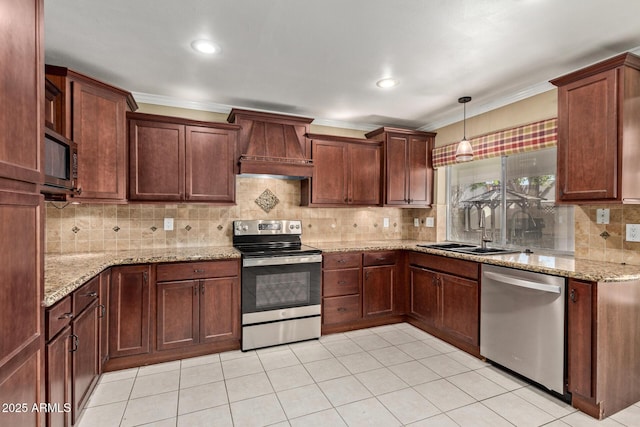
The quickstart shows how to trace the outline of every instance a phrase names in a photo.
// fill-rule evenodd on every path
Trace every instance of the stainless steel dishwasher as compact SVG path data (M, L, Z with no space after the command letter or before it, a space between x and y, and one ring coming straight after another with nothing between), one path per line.
M508 268L482 264L480 330L480 354L488 359L528 378L559 394L564 394L565 338L565 296L566 280L560 277Z

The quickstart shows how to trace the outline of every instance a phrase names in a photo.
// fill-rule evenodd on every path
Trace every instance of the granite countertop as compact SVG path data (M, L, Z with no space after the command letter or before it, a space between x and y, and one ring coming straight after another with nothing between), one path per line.
M391 241L347 242L321 243L313 245L328 253L333 252L339 252L373 250L394 250L401 249L444 256L495 265L509 267L589 281L608 282L617 282L633 280L640 280L640 266L581 259L577 259L571 256L557 255L540 250L530 254L524 253L516 253L497 255L473 255L428 248L417 247L417 244L425 244L436 243L411 240L396 240Z
M148 249L60 255L45 254L45 275L44 305L48 307L60 300L81 286L93 277L111 266L137 264L188 261L199 261L229 259L240 259L240 253L231 246L210 247L175 248L167 249Z
M640 266L579 259L569 256L555 255L541 251L529 254L525 253L479 256L420 247L416 244L424 244L435 243L411 240L392 240L388 241L342 242L304 242L327 253L358 251L389 250L407 250L526 270L590 281L607 282L620 282L640 279ZM109 267L119 265L205 260L240 259L240 253L231 246L160 249L151 249L60 255L45 255L45 282L44 305L49 307L72 292L93 277Z

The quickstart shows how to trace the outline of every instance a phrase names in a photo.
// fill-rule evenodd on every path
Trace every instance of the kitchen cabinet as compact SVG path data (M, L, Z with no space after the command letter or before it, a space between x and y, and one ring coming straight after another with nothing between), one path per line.
M108 314L109 330L109 361L115 358L150 353L151 308L150 301L151 296L150 277L152 268L148 265L115 266L111 271L111 281L110 285Z
M130 93L64 67L47 65L45 69L47 79L61 90L55 102L59 105L52 109L60 112L58 121L53 125L61 128L56 131L78 144L78 193L75 198L88 201L126 201L127 156L126 147L126 111L135 111L138 106Z
M0 412L0 426L30 427L43 424L45 414L30 410L32 405L44 399L44 362L45 356L43 322L44 311L41 305L43 297L43 205L38 186L43 183L44 84L43 59L43 0L2 0L2 24L0 28L0 61L3 65L0 75L0 184L0 249L3 264L0 270L0 325L4 325L0 345L0 395L4 404L25 403L30 409L26 411Z
M397 257L395 251L378 251L374 252L365 252L363 259L363 316L368 317L393 314L394 309L394 295L396 283L396 261Z
M200 122L169 117L135 113L128 114L130 167L129 172L129 200L170 201L187 201L231 204L235 202L235 165L237 134L239 129L236 125Z
M108 323L109 292L111 280L111 270L107 269L100 274L100 282L99 305L98 305L100 322L99 329L100 344L99 351L99 371L102 373L104 366L108 360L109 356L109 321Z
M384 205L402 207L430 207L433 200L433 180L432 151L435 139L435 133L415 131L397 128L382 127L366 134L367 138L383 142L384 154Z
M71 425L72 377L71 373L72 339L71 325L70 321L73 317L73 312L71 308L71 297L67 296L53 306L47 309L45 318L46 324L46 356L45 363L46 379L45 394L46 402L57 406L58 410L46 413L46 425L50 427L66 427Z
M572 405L593 417L600 419L611 415L631 405L640 400L640 383L628 379L640 377L640 331L637 327L640 322L640 280L620 282L594 282L578 280L570 278L568 282L567 300L567 389L572 395Z
M209 262L162 264L157 267L157 313L156 317L157 331L156 349L164 350L227 340L238 340L240 328L240 311L239 266L237 261L213 261Z
M382 192L381 183L382 168L381 159L382 148L380 143L354 138L338 137L323 135L307 134L312 140L312 158L314 165L313 178L303 181L301 185L301 204L307 206L339 206L350 205L373 206L380 205Z
M640 203L640 188L637 184L637 177L640 170L640 152L638 136L640 132L640 106L636 101L640 95L640 57L626 53L551 81L558 89L557 199L564 202L579 203L613 202Z
M427 254L411 253L409 257L409 290L410 296L409 307L409 316L418 321L428 332L449 342L474 355L479 355L479 294L478 289L479 263Z
M362 286L362 253L358 252L339 252L341 253L323 254L323 279L322 284L323 288L322 317L323 327L327 325L346 324L356 321L362 318L361 290Z

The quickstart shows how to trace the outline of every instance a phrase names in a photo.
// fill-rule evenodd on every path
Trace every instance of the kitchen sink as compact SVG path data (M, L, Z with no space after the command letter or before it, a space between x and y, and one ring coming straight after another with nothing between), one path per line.
M476 255L492 255L516 253L520 252L519 250L499 248L484 248L468 244L456 243L439 243L435 244L418 244L417 247L422 247L461 253Z

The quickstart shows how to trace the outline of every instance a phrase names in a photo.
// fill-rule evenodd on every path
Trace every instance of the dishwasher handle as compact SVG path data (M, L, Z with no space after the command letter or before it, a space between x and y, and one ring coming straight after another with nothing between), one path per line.
M561 294L561 287L557 285L553 285L535 282L514 277L498 273L493 272L485 271L483 276L492 280L509 285L517 286L551 293Z

